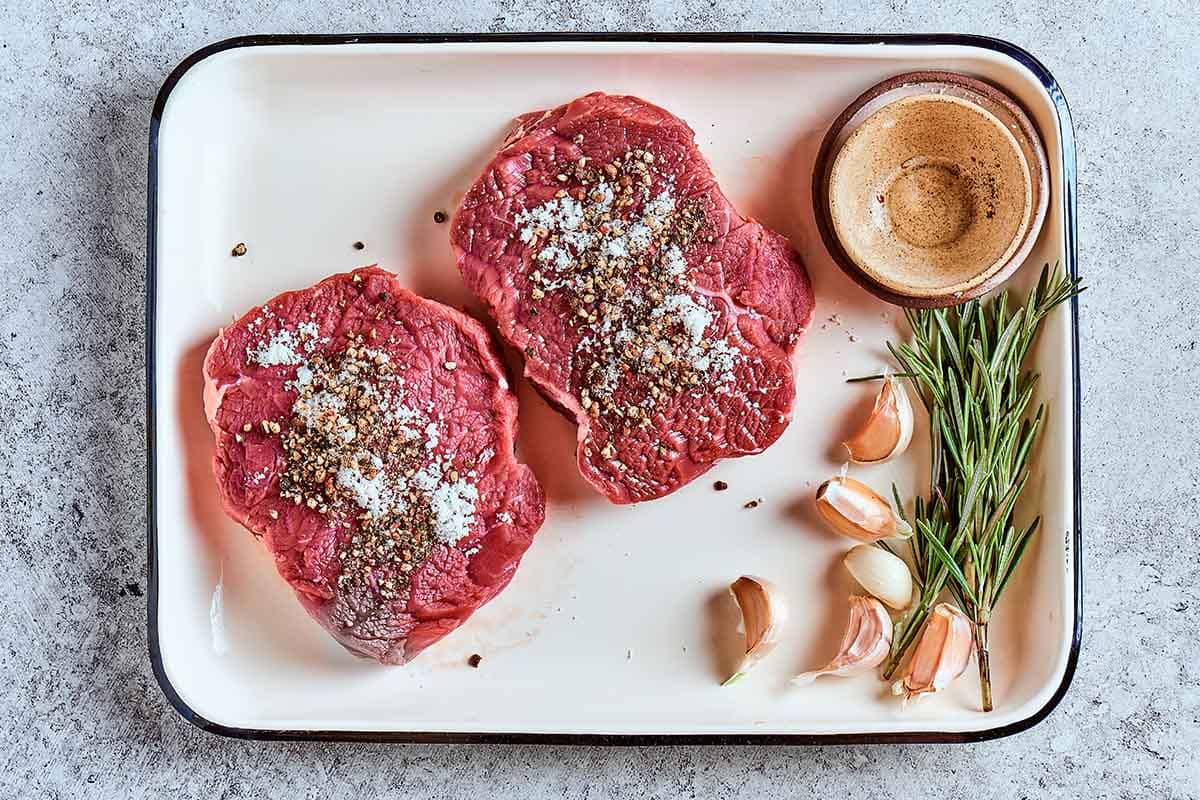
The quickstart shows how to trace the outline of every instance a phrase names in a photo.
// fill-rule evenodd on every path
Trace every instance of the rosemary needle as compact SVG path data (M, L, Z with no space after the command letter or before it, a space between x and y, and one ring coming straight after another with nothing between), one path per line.
M1024 525L1015 524L1013 511L1028 478L1028 458L1045 419L1043 406L1030 407L1038 376L1022 367L1042 322L1053 309L1082 290L1078 280L1046 265L1022 308L1011 308L1007 291L988 301L973 300L951 309L905 310L913 334L911 343L890 344L888 348L921 397L930 418L931 466L928 496L915 498L909 523L915 531L909 542L920 592L919 600L899 622L884 677L891 678L944 589L948 588L974 623L983 710L993 709L987 632L992 613L1040 523L1037 518ZM904 509L896 492L897 508Z

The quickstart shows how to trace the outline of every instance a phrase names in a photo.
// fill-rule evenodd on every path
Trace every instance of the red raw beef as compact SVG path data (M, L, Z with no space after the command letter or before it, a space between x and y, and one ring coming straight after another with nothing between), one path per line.
M546 398L578 424L578 466L585 478L614 503L638 502L669 494L705 472L720 459L758 453L777 440L789 423L795 390L790 357L811 317L815 300L804 265L783 237L740 215L723 195L686 122L639 98L592 93L558 108L521 115L495 157L466 195L452 223L451 240L461 273L493 315L504 338L525 355L525 373Z
M507 585L544 518L544 493L530 470L514 458L517 404L491 339L477 320L405 290L391 273L370 267L327 278L309 289L281 294L222 331L211 347L204 363L206 412L216 439L214 473L227 513L262 540L308 613L350 652L389 664L402 664L451 631ZM358 442L375 442L381 458L363 468L377 475L374 484L355 469L337 472L316 508L287 492L289 464L284 442L318 428L304 413L324 413L339 426L353 415L326 408L334 395L314 391L322 379L317 364L352 364L387 364L388 374L345 384L392 410L390 419L403 418L408 452L424 459L416 476L390 482L391 452L378 443L378 431L358 431ZM403 485L421 501L427 520L437 521L439 536L422 539L429 551L406 569L390 556L363 563L356 544L378 514L416 506L397 495ZM375 544L391 553L395 549L385 530ZM371 463L375 454L365 451L354 457ZM390 511L381 510L380 491L385 491Z

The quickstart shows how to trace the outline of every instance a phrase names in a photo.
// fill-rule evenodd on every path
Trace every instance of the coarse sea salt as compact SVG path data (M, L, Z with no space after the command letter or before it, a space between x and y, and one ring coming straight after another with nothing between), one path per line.
M687 269L687 262L682 251L679 246L673 244L665 248L661 258L660 263L667 273L676 276L681 276L685 274Z
M703 339L704 333L713 320L713 314L698 301L689 295L683 293L668 296L664 299L661 305L652 312L652 316L659 317L667 313L674 313L677 317L687 332L693 344L697 344Z
M268 339L260 343L258 347L246 347L247 359L262 366L291 365L304 363L304 359L297 350L299 342L294 332L285 328L281 328L273 333Z
M605 245L605 254L610 257L619 258L624 258L630 255L626 239L623 237L616 237L607 241Z
M577 230L563 232L560 237L562 242L570 247L576 255L583 253L594 245L596 241L596 237L588 231Z
M432 492L439 484L443 478L443 471L441 466L436 460L417 471L411 478L411 483L418 489L427 493Z
M403 499L395 496L383 472L378 472L373 478L368 480L359 469L342 467L337 471L337 484L351 492L357 505L364 509L373 518L378 518L392 510L403 511L404 503ZM382 463L377 456L371 455L372 461Z
M653 238L651 230L645 223L638 222L629 227L627 233L627 237L631 252L635 255L639 255L649 248Z
M730 346L725 340L715 339L709 343L708 350L694 353L691 350L700 351L698 347L693 346L689 351L689 355L696 364L698 369L717 375L722 382L730 382L735 379L734 366L740 351ZM702 361L704 366L699 366Z
M311 383L313 379L314 375L310 367L306 363L299 366L294 380L286 382L285 386L298 392Z
M425 436L425 445L427 449L432 450L436 448L440 440L440 432L435 422L429 422L424 430Z
M361 351L365 354L372 360L379 364L390 363L391 359L389 355L384 351L368 347L364 347Z
M321 338L319 328L314 322L309 321L300 323L296 326L297 333L301 335L303 339L303 348L306 353L313 353L318 343L327 343L331 340L328 338Z
M571 231L578 229L584 220L584 210L582 204L568 196L551 200L543 204L521 212L515 216L515 223L525 226L520 230L520 240L525 243L530 243L538 236L539 228L548 232Z
M419 427L424 420L423 415L418 411L409 407L402 402L403 394L399 389L394 397L382 397L378 402L379 407L385 421L390 424L395 424L402 435L409 440L417 438L420 434Z
M441 541L451 545L456 544L467 535L471 526L475 520L475 509L479 494L476 486L461 479L453 482L442 483L434 489L430 498L431 508L434 514L435 534Z
M569 268L573 262L571 255L565 249L550 245L541 250L537 257L540 262L553 266L560 271Z
M478 499L477 487L462 479L455 481L448 480L440 463L434 461L417 472L411 479L413 485L428 496L434 517L434 533L440 541L452 545L467 535L475 520L475 506Z
M313 353L318 344L330 342L328 337L321 338L319 328L314 322L306 321L297 324L294 330L283 328L278 329L256 347L250 346L246 348L247 360L265 366L304 364L305 360L302 353ZM249 325L253 329L259 327L266 318L275 316L265 309L263 315L257 318Z
M292 411L303 420L306 426L314 429L323 415L335 415L339 425L349 425L349 419L341 414L345 407L345 401L328 390L323 390L314 394L307 401L298 399L293 405Z
M674 212L676 208L675 200L669 191L663 190L659 195L645 205L645 213L651 218L660 221Z

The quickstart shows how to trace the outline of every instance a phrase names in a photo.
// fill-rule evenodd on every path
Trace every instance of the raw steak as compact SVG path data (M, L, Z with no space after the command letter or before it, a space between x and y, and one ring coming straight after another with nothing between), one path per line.
M370 267L328 278L310 289L282 294L223 330L208 352L204 366L206 412L216 438L215 477L228 514L265 542L278 568L310 615L348 650L390 664L402 664L451 631L506 586L544 518L544 495L530 469L513 458L517 406L490 338L477 320L405 290L391 273Z
M497 320L502 335L525 355L525 371L544 396L578 423L578 465L584 477L613 502L630 503L664 496L691 481L721 459L761 452L781 435L789 421L795 391L790 356L810 319L815 300L801 260L783 237L738 214L719 189L687 123L640 98L593 93L558 108L519 116L500 150L465 197L453 221L451 239L461 273Z

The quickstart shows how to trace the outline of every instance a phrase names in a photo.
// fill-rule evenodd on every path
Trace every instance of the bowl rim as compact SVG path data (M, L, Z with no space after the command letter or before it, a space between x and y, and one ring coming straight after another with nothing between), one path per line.
M1049 166L1044 142L1034 122L1017 100L993 83L966 74L947 71L927 70L901 73L879 82L866 90L844 109L827 130L815 159L812 182L813 211L819 234L833 261L859 285L879 298L895 305L916 308L937 308L951 306L982 296L1007 280L1026 260L1042 229L1049 205ZM997 105L1010 114L1020 130L1017 144L1027 163L1034 206L1016 247L1011 249L1005 261L976 283L955 291L909 294L878 280L854 261L840 241L829 205L830 179L836 158L849 137L843 135L847 126L864 107L882 95L901 88L920 84L949 85ZM1025 153L1020 141L1021 136L1028 142L1030 153ZM984 104L982 110L991 113Z

